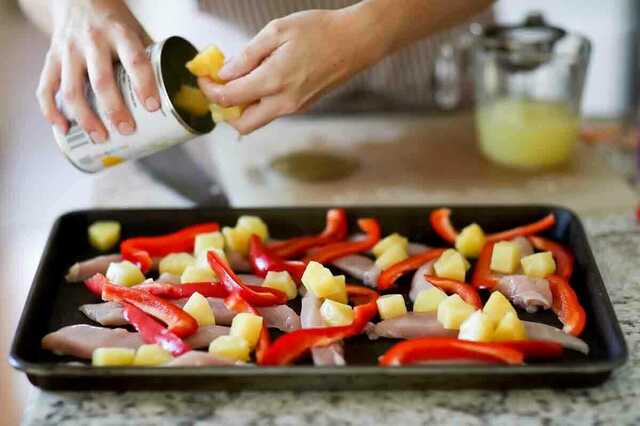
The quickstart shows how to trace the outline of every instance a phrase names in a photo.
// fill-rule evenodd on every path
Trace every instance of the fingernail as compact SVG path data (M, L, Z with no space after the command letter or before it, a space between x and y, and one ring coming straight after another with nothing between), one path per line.
M159 109L160 105L157 99L153 97L150 97L145 100L145 105L148 111L155 111Z
M232 60L230 61L225 63L218 73L218 77L224 80L229 80L233 78L234 76L234 61Z
M128 122L120 122L117 127L118 127L119 132L123 135L129 135L133 133L134 132L134 128L132 124Z
M91 133L90 131L90 136L93 141L97 143L101 143L105 142L105 139L101 132L96 131L92 131Z

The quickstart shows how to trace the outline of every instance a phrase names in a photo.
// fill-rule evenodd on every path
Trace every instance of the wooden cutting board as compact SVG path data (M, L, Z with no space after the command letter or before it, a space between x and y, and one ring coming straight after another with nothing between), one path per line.
M208 143L222 181L234 206L409 204L496 203L512 204L529 203L548 203L566 206L582 214L594 214L632 209L636 203L634 192L622 177L612 171L605 160L599 157L593 148L580 144L571 163L562 169L545 172L525 173L496 166L483 159L478 149L471 114L418 116L396 115L301 118L280 120L240 140L228 126L219 126L212 135L213 143ZM269 166L274 159L290 153L308 149L335 154L355 161L357 168L350 176L336 181L306 182L285 177Z

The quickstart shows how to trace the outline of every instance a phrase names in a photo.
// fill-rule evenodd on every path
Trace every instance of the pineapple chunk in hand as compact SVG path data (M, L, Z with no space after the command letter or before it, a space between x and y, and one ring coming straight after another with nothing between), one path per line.
M243 337L230 335L224 335L218 337L211 342L209 346L209 352L216 357L232 361L240 361L247 362L250 358L250 348L248 342Z
M129 348L115 347L101 347L94 350L92 354L92 365L100 367L119 366L126 366L131 365L134 361L135 355L135 351Z
M201 77L207 77L220 85L226 82L218 77L218 73L224 64L225 56L223 52L215 45L211 45L201 51L191 60L185 65L190 72L196 76Z
M213 121L218 124L234 120L240 118L243 112L244 108L243 106L239 106L223 107L214 103L210 103L209 108Z
M455 330L459 329L461 324L477 309L474 306L466 303L459 295L455 294L447 297L446 299L439 303L437 310L437 319L446 329Z
M213 311L206 298L198 292L194 292L183 307L183 310L194 318L197 322L199 326L215 325L215 317Z
M520 262L521 254L521 250L519 245L513 242L507 241L502 241L494 244L490 265L491 270L497 272L505 274L512 274L517 270Z
M248 344L251 349L255 347L259 339L262 330L263 322L263 317L250 313L239 313L233 318L230 330L230 335L242 337Z
M320 313L325 323L329 326L339 326L348 325L352 323L354 319L354 312L352 307L346 304L340 303L332 300L326 299L322 304L320 308Z
M97 221L88 226L88 235L90 244L99 251L106 251L114 247L120 238L121 226L119 222L115 221Z
M277 271L269 271L266 276L261 286L279 290L287 294L288 300L296 299L298 293L296 284L295 283L290 275L287 271L275 272Z
M380 257L388 249L393 246L400 245L406 250L408 246L408 239L397 233L393 233L381 240L373 247L372 252L375 257Z
M109 281L113 283L129 287L142 283L145 279L139 267L127 260L120 262L112 262L107 269L106 276Z
M482 249L486 242L486 237L481 227L478 224L474 223L462 229L455 241L455 247L464 257L474 258L478 257Z
M447 294L438 288L434 287L429 289L423 290L419 292L415 300L413 307L413 311L423 313L433 312L437 311L438 306L441 302L447 298Z
M195 261L194 257L190 254L185 252L181 252L179 253L172 253L167 255L160 260L159 265L159 270L160 274L169 273L176 276L180 276L184 271L187 266L192 265Z
M490 342L494 336L494 328L495 326L493 320L486 314L478 310L471 314L460 326L458 338L462 340L466 340L482 342Z
M396 244L389 247L376 259L375 264L380 270L385 270L397 263L402 261L408 258L407 248L401 244Z
M452 279L457 281L464 282L466 273L470 266L467 260L457 251L453 249L449 249L444 252L434 264L434 270L437 277Z
M543 252L532 254L521 259L521 263L525 275L533 277L543 278L556 272L556 265L552 253L548 251L547 252Z
M500 291L495 291L491 293L489 298L482 309L484 313L488 315L492 320L494 324L498 324L503 317L508 313L512 313L517 316L516 310L515 309L510 302Z
M389 295L380 296L376 301L378 309L379 314L382 320L385 320L394 318L399 317L407 313L405 302L403 296L399 294L387 294Z
M142 366L152 366L161 365L169 362L172 358L171 354L157 344L146 344L140 346L136 351L133 365Z
M527 335L525 327L522 321L518 318L516 314L512 312L507 312L498 324L495 330L494 337L494 341L510 341L525 340L527 339Z
M200 89L189 85L183 84L173 97L173 103L177 109L181 109L196 117L203 116L209 112L209 102Z

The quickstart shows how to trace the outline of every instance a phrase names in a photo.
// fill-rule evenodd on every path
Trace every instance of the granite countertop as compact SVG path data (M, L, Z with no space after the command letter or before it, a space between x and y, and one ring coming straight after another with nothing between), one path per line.
M396 424L401 425L438 424L475 425L492 423L508 425L551 424L575 425L598 424L640 424L640 326L636 320L640 308L640 273L637 268L640 251L640 229L632 214L585 219L585 223L597 261L606 283L629 348L629 362L614 373L610 379L599 387L580 389L545 389L490 391L484 390L430 391L310 392L306 393L282 392L128 392L124 393L74 392L52 392L36 391L25 414L24 425L108 424L147 425L155 424L286 425Z

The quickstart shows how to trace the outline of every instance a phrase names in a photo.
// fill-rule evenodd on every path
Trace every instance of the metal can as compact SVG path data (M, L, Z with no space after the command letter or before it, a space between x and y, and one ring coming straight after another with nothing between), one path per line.
M128 160L144 157L213 130L215 126L210 114L195 116L189 112L176 107L172 100L183 84L197 87L197 79L185 68L185 63L197 55L197 50L188 40L175 36L150 46L147 50L154 72L161 102L160 108L153 112L147 111L136 96L129 77L121 64L115 64L116 80L124 101L136 123L136 133L125 136L118 133L96 101L94 92L88 81L85 87L85 95L91 106L104 123L109 133L108 139L102 143L93 141L89 134L79 127L75 120L70 120L69 131L65 135L54 126L53 131L56 142L69 161L80 170L89 173L94 173ZM64 104L58 99L61 110L65 113Z

